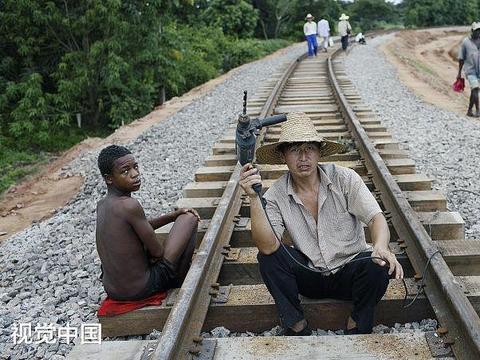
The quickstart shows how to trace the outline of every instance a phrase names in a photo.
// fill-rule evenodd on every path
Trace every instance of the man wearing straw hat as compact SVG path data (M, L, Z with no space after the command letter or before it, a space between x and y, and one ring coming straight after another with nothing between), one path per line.
M304 32L307 42L308 52L308 56L313 56L313 55L317 56L317 52L318 46L316 37L317 35L317 24L313 21L314 17L310 14L307 14L306 18L307 22L304 25Z
M342 13L339 19L340 20L338 24L337 29L338 33L341 38L342 50L346 50L348 46L348 37L352 29L350 23L348 22L349 16L345 15L347 14Z
M311 331L307 325L299 299L299 294L312 298L334 298L353 301L353 311L347 320L346 333L351 334L372 332L375 305L385 293L390 275L394 274L397 279L403 277L403 269L389 249L389 232L387 223L378 204L358 174L350 169L331 164L318 164L321 158L337 153L343 149L343 145L326 140L319 136L311 119L303 113L291 113L282 125L279 141L259 147L256 153L258 163L287 164L288 172L278 179L265 194L266 205L264 212L261 200L252 189L252 185L261 183L261 177L251 164L247 164L241 169L240 184L250 198L252 238L259 251L258 258L260 270L265 283L275 301L285 335L310 335ZM368 225L373 246L367 245L365 238L362 222ZM284 246L283 241L290 241L294 246Z

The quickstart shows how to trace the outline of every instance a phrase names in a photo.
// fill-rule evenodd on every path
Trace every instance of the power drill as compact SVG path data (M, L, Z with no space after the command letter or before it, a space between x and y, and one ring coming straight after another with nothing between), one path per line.
M244 91L243 102L243 112L239 117L236 132L236 141L235 139L237 159L242 166L252 162L255 154L256 136L261 128L283 122L287 120L287 116L285 114L277 115L260 119L256 118L252 119L246 114L247 102L247 91ZM257 194L261 195L261 190L262 188L260 184L256 184L252 187Z

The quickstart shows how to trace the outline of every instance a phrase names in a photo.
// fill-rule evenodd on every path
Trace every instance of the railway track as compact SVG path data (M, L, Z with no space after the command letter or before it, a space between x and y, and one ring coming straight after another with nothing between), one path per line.
M199 246L188 275L181 289L172 290L161 306L148 307L116 317L99 318L104 336L136 335L149 333L154 329L163 329L161 340L114 341L76 347L70 355L70 359L267 359L321 358L384 359L420 359L441 358L480 359L480 320L478 316L480 288L480 242L465 240L463 220L459 214L447 210L445 195L432 190L432 179L415 172L415 164L368 107L362 104L362 100L345 74L341 51L333 56L321 55L314 59L301 58L289 64L248 102L249 116L264 117L272 114L303 110L314 120L317 130L327 139L344 141L352 146L350 152L331 156L323 160L352 168L360 174L379 202L389 223L391 234L391 247L405 269L408 292L418 297L411 307L403 308L405 290L401 281L391 280L386 294L379 304L376 316L377 323L388 325L418 321L430 317L437 318L441 327L437 332L424 332L348 336L266 337L262 336L202 339L199 333L221 326L236 332L260 333L279 324L273 301L261 279L256 260L257 251L250 238L249 204L237 181L240 167L236 162L234 144L234 123L213 148L213 153L195 173L195 181L184 188L184 198L178 201L178 207L194 207L202 218L197 237ZM306 319L312 328L341 329L350 311L349 302L328 299L316 300L303 298ZM286 171L286 165L259 165L265 189ZM279 126L271 126L258 137L259 142L275 142L279 135ZM158 237L166 238L170 227L157 230ZM431 264L422 273L429 259ZM425 284L421 294L419 284Z

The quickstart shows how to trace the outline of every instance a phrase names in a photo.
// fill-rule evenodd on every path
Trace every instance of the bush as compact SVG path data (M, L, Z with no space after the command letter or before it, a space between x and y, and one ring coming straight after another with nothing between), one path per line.
M171 39L172 48L169 55L172 60L172 64L165 73L166 79L166 89L167 97L178 96L191 89L231 69L247 62L253 61L290 44L289 40L281 40L239 39L225 36L220 28L204 27L177 27L173 25L165 29L165 38Z
M290 42L286 40L279 39L271 40L247 39L241 40L232 40L228 43L223 56L223 71L225 72L242 64L248 62L261 58L281 48L288 46Z

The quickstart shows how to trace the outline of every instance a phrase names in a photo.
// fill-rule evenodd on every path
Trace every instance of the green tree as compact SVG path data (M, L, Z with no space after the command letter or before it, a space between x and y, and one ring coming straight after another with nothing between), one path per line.
M317 22L322 16L329 21L332 28L332 30L341 12L341 8L338 2L334 0L294 0L290 1L280 0L254 0L253 4L260 12L259 26L257 28L257 36L262 36L266 38L275 38L279 37L290 38L297 40L301 40L304 38L303 27L307 13L312 13L316 18Z
M245 0L211 0L208 4L205 10L200 17L207 25L221 28L224 34L241 38L245 38L252 37L258 21L258 11L254 9L251 3Z
M410 26L423 27L449 25L462 25L471 23L477 19L479 12L479 4L477 0L405 0L403 6L405 13L405 25Z
M295 19L295 12L299 2L295 0L258 0L253 2L253 5L260 11L259 23L263 37L266 39L271 38L277 38L284 34L286 29L290 26Z
M190 6L188 2L153 0L148 2L132 0L45 1L41 0L6 0L0 3L0 71L0 119L3 138L13 139L17 144L46 146L54 133L68 132L78 112L82 115L84 125L94 128L109 126L114 128L149 111L157 100L160 88L177 76L175 72L175 53L161 45L172 41L162 30L164 23L171 15L176 6Z
M366 31L380 27L386 23L393 23L399 21L399 16L393 4L385 2L385 0L357 0L348 8L352 19L352 25L356 28L362 31Z

